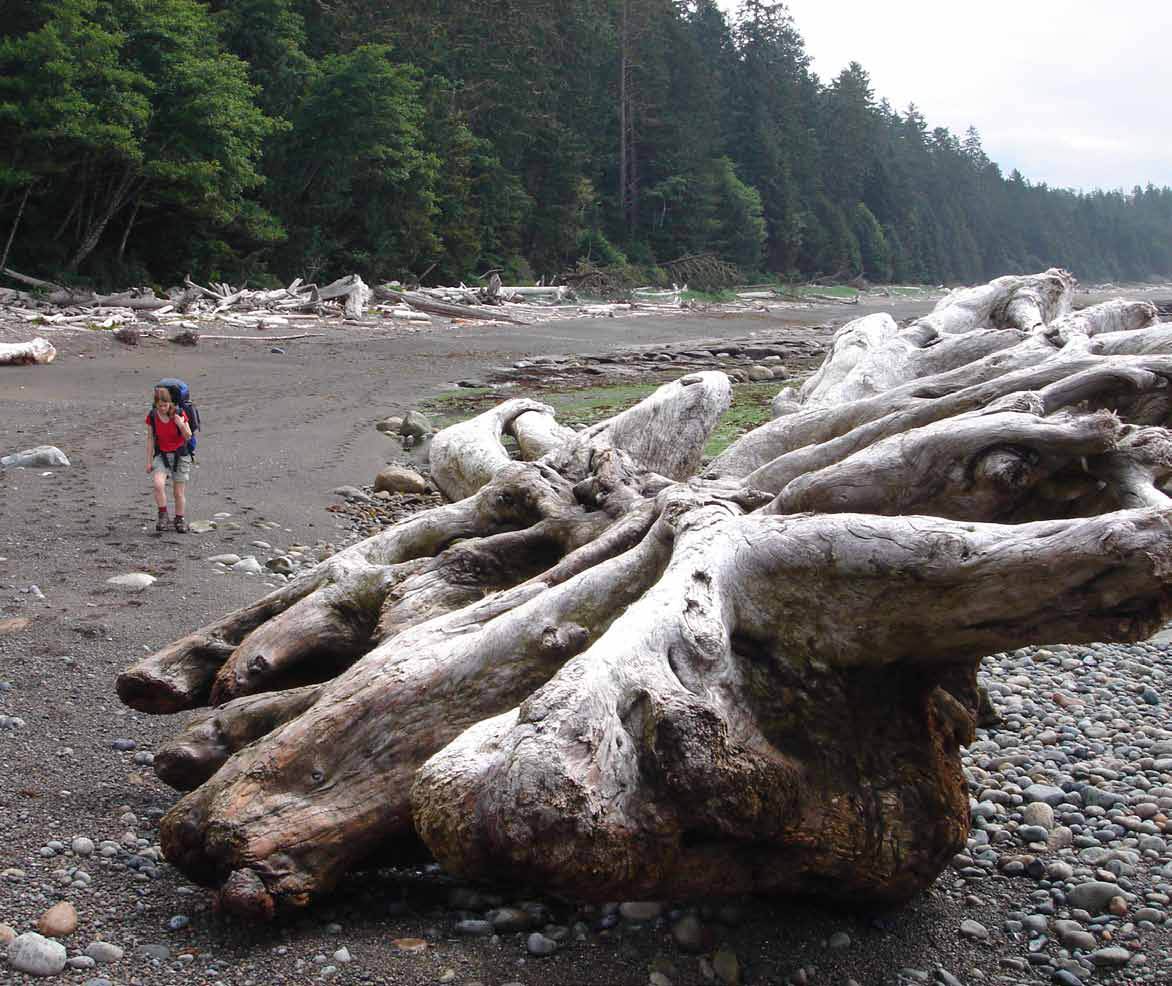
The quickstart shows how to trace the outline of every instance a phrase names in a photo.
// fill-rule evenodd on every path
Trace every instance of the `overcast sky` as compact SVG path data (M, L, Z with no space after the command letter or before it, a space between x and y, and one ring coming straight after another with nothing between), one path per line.
M1172 32L1172 3L1167 0L1069 0L1065 4L1038 0L984 0L981 4L951 0L889 0L885 3L838 0L786 0L819 77L828 82L853 59L869 72L876 98L887 98L900 112L914 100L931 127L944 125L961 138L970 124L978 128L987 154L1008 174L1015 166L1032 181L1073 188L1130 188L1137 184L1172 185L1172 61L1166 50ZM737 0L718 0L726 11L735 11Z

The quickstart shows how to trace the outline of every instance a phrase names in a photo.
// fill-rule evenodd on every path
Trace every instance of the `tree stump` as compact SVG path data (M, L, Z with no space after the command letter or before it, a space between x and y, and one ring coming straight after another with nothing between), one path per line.
M889 903L906 900L929 885L964 843L970 819L958 750L974 736L981 656L1029 644L1143 639L1168 619L1172 568L1170 393L1172 334L1149 305L1116 301L1072 314L1073 277L1054 269L955 293L908 327L874 315L845 325L820 372L776 402L778 417L740 439L698 476L704 441L732 399L728 377L715 371L687 375L626 412L577 433L558 424L544 404L518 399L438 434L431 445L432 476L449 501L340 552L282 588L135 663L117 681L123 702L152 713L211 706L155 757L159 776L189 793L162 819L165 856L192 879L217 886L226 909L261 918L329 891L347 870L423 842L445 867L464 876L517 879L586 899L634 899L783 891ZM515 436L521 457L506 452L502 435Z

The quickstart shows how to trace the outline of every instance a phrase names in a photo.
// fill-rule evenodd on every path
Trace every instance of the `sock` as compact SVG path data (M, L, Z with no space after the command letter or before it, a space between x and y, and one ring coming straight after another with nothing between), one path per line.
M158 507L158 516L162 517L167 515L167 507Z

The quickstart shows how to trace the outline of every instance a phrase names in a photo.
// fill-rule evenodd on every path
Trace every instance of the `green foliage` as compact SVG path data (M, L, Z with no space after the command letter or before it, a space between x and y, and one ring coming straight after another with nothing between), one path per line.
M374 280L418 274L439 256L441 244L435 232L439 209L435 198L441 162L424 141L425 116L417 71L394 62L388 47L372 45L322 59L304 98L291 117L292 128L275 151L282 165L273 183L273 203L291 230L286 255L318 277L333 278L358 269Z
M1085 280L1172 276L1172 189L1154 187L1076 193L1000 172L972 127L961 137L930 125L914 105L899 113L876 95L865 68L856 61L826 83L813 74L798 26L778 0L743 0L732 24L714 0L538 0L492 13L482 0L401 0L392 5L340 0L11 0L0 28L0 239L15 233L9 263L51 277L111 283L199 274L251 280L360 273L369 278L427 275L430 282L454 282L497 269L510 281L557 275L584 261L645 282L678 257L712 254L742 270L806 281L814 275L864 273L871 281L974 282L1012 271L1066 265Z
M891 249L883 230L877 219L864 203L858 202L854 208L852 230L859 247L862 272L868 279L885 283L890 280L893 272L892 265Z
M36 186L29 227L57 232L32 246L33 257L72 272L97 248L116 217L168 225L173 235L174 222L230 225L244 210L248 194L261 183L257 165L263 140L274 126L255 104L246 64L223 50L206 7L193 0L56 0L34 5L39 15L27 33L0 40L0 153L9 184L18 171ZM115 258L120 261L128 229L120 229Z

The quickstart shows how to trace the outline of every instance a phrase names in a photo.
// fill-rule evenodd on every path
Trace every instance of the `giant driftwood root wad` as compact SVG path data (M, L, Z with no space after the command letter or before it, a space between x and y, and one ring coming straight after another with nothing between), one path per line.
M227 909L261 917L329 891L346 871L422 840L445 868L468 877L516 879L587 899L641 899L765 891L804 892L883 902L904 901L930 884L966 838L969 805L957 750L973 737L981 656L1032 643L1143 639L1167 620L1172 580L1172 504L1169 500L1172 331L1147 303L1114 302L1072 313L1073 277L1056 269L950 294L933 313L901 329L888 316L867 316L841 329L820 372L775 402L777 418L740 439L699 475L703 443L730 401L729 378L713 371L682 377L630 410L578 433L559 425L548 407L520 398L437 435L431 450L433 478L449 501L336 554L295 581L132 665L117 681L124 702L157 714L206 707L154 760L160 777L187 793L161 822L165 855L191 878L217 886ZM501 441L515 436L519 460Z

